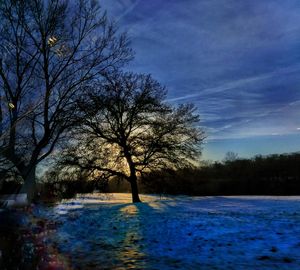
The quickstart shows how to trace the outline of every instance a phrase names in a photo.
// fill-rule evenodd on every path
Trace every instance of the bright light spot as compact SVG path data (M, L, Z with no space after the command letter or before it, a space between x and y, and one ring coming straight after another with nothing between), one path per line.
M8 103L8 105L10 109L14 109L15 107L16 106L12 103Z
M300 127L298 127L297 130L300 130Z
M121 212L127 214L132 215L136 215L138 212L138 208L134 205L130 205L126 206L120 209Z
M55 50L55 53L60 57L62 57L68 55L70 51L68 47L63 44L60 46L60 47Z
M54 36L53 36L49 38L48 40L48 44L51 48L52 47L57 43L57 38Z

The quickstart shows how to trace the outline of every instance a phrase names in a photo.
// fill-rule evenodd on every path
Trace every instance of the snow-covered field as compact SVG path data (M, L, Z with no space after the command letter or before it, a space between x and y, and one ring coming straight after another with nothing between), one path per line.
M134 204L130 203L131 198L129 194L91 194L79 196L75 199L65 201L44 213L49 217L59 222L58 230L53 237L53 241L63 255L70 258L74 269L235 269L300 269L300 197L262 197L244 196L222 197L195 197L181 196L177 197L141 196L144 203L140 204Z

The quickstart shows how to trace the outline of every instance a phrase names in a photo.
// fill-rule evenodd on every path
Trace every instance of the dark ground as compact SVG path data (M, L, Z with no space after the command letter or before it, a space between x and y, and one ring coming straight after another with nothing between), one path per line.
M3 270L56 270L69 269L65 262L61 262L57 251L53 245L49 241L47 236L55 231L56 225L55 223L36 217L32 212L32 208L12 209L0 209L0 269Z

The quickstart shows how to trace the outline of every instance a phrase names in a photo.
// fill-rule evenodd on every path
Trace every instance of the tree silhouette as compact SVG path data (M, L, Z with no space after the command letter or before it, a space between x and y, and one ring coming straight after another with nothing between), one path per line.
M75 104L76 96L81 94L81 89L95 79L117 69L131 58L131 51L128 47L128 39L123 35L117 36L115 26L109 22L106 15L95 1L78 0L74 1L54 0L49 1L37 0L20 1L10 0L5 0L0 2L0 98L0 130L2 134L1 151L0 155L15 165L25 181L22 192L26 192L32 198L35 185L35 173L37 164L50 155L59 141L63 139L71 127L77 123L72 120L77 112ZM6 127L8 131L5 137L3 133L4 119L8 120Z
M177 107L173 107L165 102L166 92L162 86L148 75L138 75L130 73L115 74L107 78L105 83L101 82L93 87L96 89L92 92L88 90L86 95L77 102L82 114L82 126L77 130L78 137L76 143L65 152L63 165L77 166L84 170L90 170L99 175L103 174L122 177L128 181L131 186L133 202L140 202L137 183L138 176L150 170L169 167L174 168L189 165L200 155L200 145L203 140L203 133L198 126L199 118L193 105L181 105Z
M238 159L238 154L234 152L230 151L228 151L228 153L227 151L223 160L224 163L229 162L230 162L234 161Z

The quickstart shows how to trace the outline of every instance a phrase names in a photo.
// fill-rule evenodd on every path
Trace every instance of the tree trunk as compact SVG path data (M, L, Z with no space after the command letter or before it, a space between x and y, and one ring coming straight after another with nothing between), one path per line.
M140 201L138 190L137 179L136 175L132 175L130 178L131 189L132 195L132 202L134 203L141 202L141 199Z
M3 117L2 109L1 105L2 107L2 102L1 101L2 97L0 93L0 138L1 140L1 135L2 137L4 127L3 126Z
M36 188L36 167L34 164L29 170L28 168L24 174L22 174L24 181L24 183L20 191L20 193L26 193L27 195L28 203L29 203L34 199Z
M134 163L132 159L132 157L128 148L125 143L123 144L126 146L123 146L125 157L127 161L130 171L130 176L128 180L130 182L131 186L132 198L132 202L135 203L141 202L141 201L139 197L137 181L136 171Z

